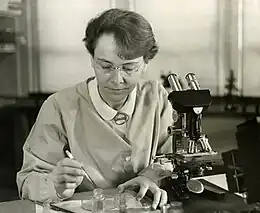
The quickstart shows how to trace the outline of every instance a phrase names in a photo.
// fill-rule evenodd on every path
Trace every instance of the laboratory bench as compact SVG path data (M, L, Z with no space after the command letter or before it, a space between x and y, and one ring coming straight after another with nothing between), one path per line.
M186 213L232 213L249 212L254 209L254 205L247 204L241 196L231 193L227 192L222 199L213 199L208 197L204 195L195 195L187 201L183 202L183 207ZM7 212L20 213L24 212L29 213L38 213L42 212L42 206L38 203L27 200L17 200L13 201L4 202L0 203L0 212ZM92 199L92 192L82 192L80 193L75 193L65 206L69 206L68 203L73 200L79 202L84 199ZM105 189L104 192L105 196L116 193L116 189ZM154 213L161 213L159 208L154 211L148 211ZM221 177L217 177L217 180L224 180L222 175ZM213 179L207 181L212 181L211 184L215 183ZM56 211L52 210L51 212L55 213ZM63 212L62 210L58 212Z

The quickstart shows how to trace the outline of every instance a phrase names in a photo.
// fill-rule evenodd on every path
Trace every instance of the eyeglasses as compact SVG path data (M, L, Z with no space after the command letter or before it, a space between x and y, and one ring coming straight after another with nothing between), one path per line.
M105 74L111 74L116 70L123 72L126 75L130 76L134 73L138 72L143 63L143 60L139 65L131 64L127 64L120 66L115 66L112 64L106 62L96 61L95 62L99 67Z

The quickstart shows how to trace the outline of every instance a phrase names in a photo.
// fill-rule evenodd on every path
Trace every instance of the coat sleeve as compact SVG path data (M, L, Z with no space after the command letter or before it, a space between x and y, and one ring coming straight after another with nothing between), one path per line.
M161 85L158 87L160 88L159 93L160 116L160 129L158 145L157 149L157 153L158 155L161 154L172 153L172 137L170 137L167 130L169 126L173 125L174 121L174 119L173 117L177 116L177 112L172 108L171 104L168 99L168 93L165 88Z
M159 134L159 138L157 147L156 151L156 155L159 155L168 153L172 153L172 137L170 137L167 131L169 125L170 127L174 122L174 117L177 116L177 112L172 108L171 104L168 99L168 93L163 86L159 85L159 101L158 99L160 117ZM166 163L162 165L158 162L159 163L152 162L149 166L143 169L138 175L144 176L149 178L153 180L154 182L159 183L161 179L171 175L174 168L172 164L173 163Z
M62 120L62 116L57 103L51 95L43 104L40 110L35 123L23 147L23 164L21 170L17 174L17 184L20 198L25 199L29 199L42 201L47 199L54 200L58 199L53 183L50 177L50 173L56 165L58 161L64 158L63 148L67 142L66 133Z

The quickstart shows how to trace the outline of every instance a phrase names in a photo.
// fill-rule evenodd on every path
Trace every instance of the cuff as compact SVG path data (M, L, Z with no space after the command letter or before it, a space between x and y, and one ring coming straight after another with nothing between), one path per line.
M58 201L62 201L67 199L71 197L64 197L60 195L56 192L56 196Z
M150 179L156 183L157 183L161 180L167 177L169 177L171 176L174 169L174 167L172 163L171 162L163 163L159 162L155 162L144 169L140 172L139 171L138 176L142 176L146 177Z
M22 197L23 199L27 199L44 202L42 201L58 202L67 199L58 195L54 187L54 186L53 182L48 174L38 174L34 173L34 174L29 175L24 182L22 189Z

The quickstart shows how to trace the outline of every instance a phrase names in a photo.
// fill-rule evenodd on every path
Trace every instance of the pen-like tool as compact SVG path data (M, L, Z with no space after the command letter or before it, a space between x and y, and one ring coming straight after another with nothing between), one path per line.
M97 188L96 184L95 184L87 173L84 167L82 165L81 168L84 172L85 177L89 180L94 187L95 188ZM65 152L68 157L69 158L73 160L76 160L71 153L67 150Z

